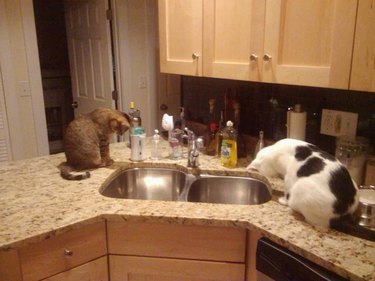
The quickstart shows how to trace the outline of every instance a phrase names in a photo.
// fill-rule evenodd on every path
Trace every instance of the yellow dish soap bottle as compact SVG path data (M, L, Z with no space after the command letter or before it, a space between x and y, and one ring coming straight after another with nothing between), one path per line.
M222 131L222 139L223 137L221 144L221 157L220 155L221 164L225 167L231 168L235 168L237 165L237 132L235 128L233 126L233 122L231 121L227 121L226 126Z

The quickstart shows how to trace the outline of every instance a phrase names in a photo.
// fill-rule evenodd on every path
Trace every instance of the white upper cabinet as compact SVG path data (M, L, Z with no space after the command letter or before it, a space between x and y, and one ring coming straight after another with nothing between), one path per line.
M285 0L283 1L266 1L265 30L263 61L263 81L277 83L327 87L347 89L349 85L349 81L352 51L355 25L357 0L317 0L311 1Z
M159 27L160 49L160 66L161 72L176 74L202 76L202 49L203 17L203 4L202 0L191 0L187 1L175 0L161 0L158 2L159 8Z
M354 44L353 59L350 83L350 89L355 90L375 92L375 0L359 0L356 29Z
M159 18L161 71L179 74L265 82L348 89L350 74L357 8L357 0L319 0L311 1L289 0L278 1L268 0L214 0L192 1L159 0ZM193 53L199 54L199 59L192 59Z
M204 2L203 67L203 76L244 80L261 80L260 68L261 64L257 63L257 57L263 53L264 17L265 2L257 0L238 0L234 1L218 0L209 0Z

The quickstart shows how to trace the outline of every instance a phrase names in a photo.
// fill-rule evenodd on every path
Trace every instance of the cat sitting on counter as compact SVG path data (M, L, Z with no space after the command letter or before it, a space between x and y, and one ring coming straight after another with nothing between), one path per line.
M289 206L293 210L303 215L306 221L311 224L322 227L330 227L342 232L368 240L375 241L375 232L362 226L358 225L358 201L357 186L351 177L347 169L336 158L320 149L314 145L303 141L292 139L283 139L270 146L266 147L259 151L255 158L247 168L250 170L256 170L268 177L274 177L281 176L284 180L285 192L285 196L279 199L279 203Z
M110 108L99 108L89 113L80 116L74 120L68 125L64 138L64 148L67 161L60 164L59 167L61 177L68 180L81 180L90 177L89 171L79 174L72 174L73 171L78 171L108 166L113 163L109 151L109 147L110 139L114 133L121 135L130 128L129 119L129 115Z

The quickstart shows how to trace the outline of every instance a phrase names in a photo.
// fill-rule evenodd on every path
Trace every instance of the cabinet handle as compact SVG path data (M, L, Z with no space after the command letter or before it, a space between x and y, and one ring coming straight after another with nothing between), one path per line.
M266 54L263 56L263 60L267 62L271 60L272 58L272 56L268 54Z
M64 252L64 256L68 257L73 256L73 251L68 249L65 249Z
M193 53L192 56L193 60L197 59L201 56L197 53Z
M250 57L250 61L257 61L258 60L258 56L255 54L251 54Z

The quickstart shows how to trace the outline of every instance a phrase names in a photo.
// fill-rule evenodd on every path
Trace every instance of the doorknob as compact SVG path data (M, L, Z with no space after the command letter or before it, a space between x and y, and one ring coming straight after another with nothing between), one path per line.
M160 110L165 111L169 108L168 107L166 104L161 104L160 106Z
M75 100L72 104L72 108L74 109L78 108L78 102L76 101Z

